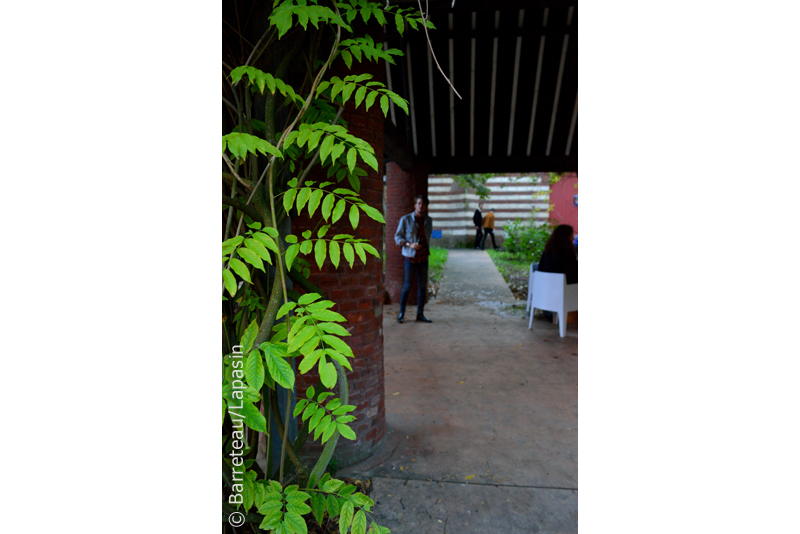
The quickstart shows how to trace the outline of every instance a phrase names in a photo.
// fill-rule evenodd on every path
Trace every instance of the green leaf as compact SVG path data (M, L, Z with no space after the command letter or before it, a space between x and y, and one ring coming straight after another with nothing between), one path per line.
M290 527L292 532L296 534L307 534L307 528L305 520L296 512L287 512L284 517L284 522Z
M335 241L331 241L329 247L329 253L331 261L335 268L338 268L340 259L340 252L339 243Z
M271 256L263 244L259 241L253 238L249 238L245 240L245 246L249 249L256 253L261 259L265 260L269 263L272 264Z
M337 426L336 423L331 421L329 415L323 422L324 425L326 425L321 438L321 442L324 443L328 441L334 434L337 430Z
M258 512L264 514L264 518L259 526L260 530L273 530L277 528L280 523L283 516L281 509L269 509L267 507L263 513L260 507Z
M259 432L266 433L266 420L263 414L250 402L243 402L242 413L244 419L244 423L250 428Z
M227 240L222 243L222 255L228 255L244 240L244 236L237 236Z
M336 495L332 494L328 496L326 504L328 514L332 517L337 517L340 513L342 502Z
M383 216L380 211L364 203L365 204L360 204L360 208L371 218L381 223L385 224L385 220Z
M361 243L361 245L364 249L365 250L370 253L376 257L380 259L380 256L378 252L373 246L368 243Z
M353 248L351 244L347 242L343 244L343 253L351 268L353 267L354 259L354 253Z
M222 273L223 278L225 287L228 291L231 296L235 295L237 288L237 286L234 275L227 269L224 269Z
M298 401L297 402L293 411L293 417L297 417L302 413L304 409L309 403L310 402L306 399L302 399Z
M311 417L319 410L319 406L314 403L310 403L304 410L302 416L302 420L305 421L310 417Z
M302 491L296 491L291 492L287 494L287 502L304 502L310 499L311 496L307 493ZM307 511L311 511L310 509Z
M308 513L312 511L312 508L302 502L295 502L291 501L287 503L286 508L287 512L291 512L299 515L303 515Z
M335 386L337 379L337 374L334 365L323 358L322 357L319 361L318 367L320 378L324 386L328 388L332 388Z
M261 270L264 272L266 272L262 261L260 257L254 252L248 248L241 247L237 250L237 254L242 258L248 263Z
M225 415L227 411L227 404L225 398L222 398L222 423L224 423Z
M240 345L243 347L242 353L247 354L251 349L257 335L258 331L258 325L255 319L248 326L245 331L242 337Z
M314 302L320 299L321 295L314 293L307 293L298 298L297 304L305 306Z
M378 170L378 165L377 160L371 152L367 150L359 150L359 154L364 162L366 163L376 171Z
M351 147L348 151L347 158L347 164L350 171L352 173L356 165L357 152L355 148Z
M400 13L396 13L395 16L395 21L397 29L401 36L403 35L404 29L404 20Z
M357 108L361 103L366 95L367 90L367 86L362 86L356 91L355 100L355 107Z
M302 212L303 208L311 193L311 189L308 187L304 187L298 192L297 199L297 208L298 214Z
M320 239L316 241L314 248L315 256L316 261L319 268L321 270L326 258L326 242Z
M318 98L320 94L326 89L330 86L330 82L326 80L327 81L322 81L317 87L316 95Z
M356 439L356 435L354 431L347 425L342 423L337 423L337 428L342 436L347 439L354 440Z
M346 355L354 358L354 354L351 348L344 341L339 338L332 335L324 334L321 337L324 342L333 348Z
M337 161L344 151L346 147L343 143L337 143L336 145L335 143L331 152L331 162Z
M338 221L344 213L346 205L344 199L339 199L333 211L332 218L332 222L334 223Z
M388 98L386 95L382 95L380 101L380 105L382 110L385 117L387 116L389 109L389 103Z
M289 213L294 202L297 194L297 189L292 188L287 191L284 195L283 201L283 205L286 212Z
M393 92L387 90L387 95L391 98L395 105L401 108L408 115L408 105L407 101L400 96Z
M367 97L366 98L365 103L365 107L366 111L369 111L369 108L373 105L376 98L379 94L377 91L371 91Z
M364 264L366 264L366 256L365 254L363 245L360 243L355 243L354 246L356 252Z
M351 371L353 370L351 365L345 356L338 352L331 349L325 349L324 353L332 359L336 361L345 368Z
M330 225L324 225L319 229L317 233L317 237L321 239L325 236L330 228Z
M256 239L267 248L271 250L277 254L279 254L279 249L276 243L273 238L263 232L259 232L253 235L255 239Z
M291 340L288 347L287 351L290 353L294 352L304 345L316 332L316 328L313 326L305 326L297 332Z
M349 51L345 50L341 51L341 56L348 68L349 70L352 66L352 56Z
M305 255L311 252L313 245L313 240L305 240L300 246L300 252Z
M325 510L325 496L318 492L313 492L311 498L311 506L317 523L321 524L324 516Z
M291 270L292 264L298 253L300 248L298 244L295 244L288 247L285 254L285 261L287 270Z
M321 322L317 324L317 328L327 333L332 334L343 336L348 336L352 335L341 325L335 323L325 322Z
M320 161L324 164L326 158L331 152L333 145L335 141L335 137L332 135L328 135L322 143L320 147Z
M265 374L262 357L259 350L255 349L250 352L245 361L245 376L248 384L257 390L260 390L263 384Z
M320 310L322 311L314 312L313 315L314 319L318 321L326 321L345 322L346 320L343 316L336 312L328 310Z
M348 83L350 84L346 84L344 90L342 91L342 95L343 103L346 103L348 99L349 99L356 88L358 86L354 83Z
M330 493L334 493L344 486L343 480L331 479L324 484L322 489L326 492Z
M355 515L352 522L351 534L366 534L366 518L365 514L363 510L359 510Z
M352 204L350 209L349 216L350 222L353 229L357 228L359 220L359 211L356 205Z
M341 534L347 534L349 528L354 514L354 510L353 505L350 501L346 501L341 508L339 522L339 529Z
M319 359L325 352L321 350L316 350L305 356L299 365L298 368L301 374L305 374L316 364Z
M325 410L321 407L317 405L313 405L315 406L315 410L309 421L309 431L314 430L319 424L322 419L325 415Z
M267 367L270 375L278 384L287 389L292 389L295 382L295 375L290 365L282 358L276 355L273 352L269 351L265 354L267 362Z
M335 199L335 195L329 193L325 198L322 203L321 210L321 214L326 222L330 217Z

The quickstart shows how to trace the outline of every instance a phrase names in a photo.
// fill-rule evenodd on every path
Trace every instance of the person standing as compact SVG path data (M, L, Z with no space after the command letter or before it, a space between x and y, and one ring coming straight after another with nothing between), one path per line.
M475 249L481 249L482 240L483 232L482 223L483 219L481 210L483 206L483 203L479 203L478 206L473 215L473 222L476 228L475 244L474 242Z
M432 323L423 314L425 302L427 295L428 262L430 254L429 244L432 232L432 219L427 215L428 203L428 196L418 195L415 199L414 212L404 215L400 220L395 235L395 241L397 245L402 247L402 253L405 258L404 267L404 283L401 295L400 311L397 320L399 324L404 322L405 311L413 278L416 277L418 289L418 304L416 322Z
M483 241L481 245L481 249L485 248L486 237L490 234L494 249L498 249L497 248L494 235L494 230L495 220L494 209L490 209L488 213L484 216L483 221L483 231L484 229Z

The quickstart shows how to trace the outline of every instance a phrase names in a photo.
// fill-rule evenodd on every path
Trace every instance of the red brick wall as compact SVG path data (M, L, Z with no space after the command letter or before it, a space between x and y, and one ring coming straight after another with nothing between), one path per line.
M354 371L347 373L349 386L349 402L357 408L352 414L358 418L350 424L358 437L354 442L340 437L335 454L342 466L369 455L385 436L383 344L382 326L384 285L382 260L368 254L366 266L357 255L352 270L342 256L339 268L335 269L328 259L320 271L312 254L303 257L311 263L311 282L323 289L331 300L338 304L332 309L342 314L347 320L345 327L352 335L344 339L354 351L355 357L351 362ZM367 204L383 212L383 116L378 105L365 112L363 104L357 111L349 104L342 115L351 133L367 141L374 149L379 168L377 172L359 161L359 165L370 174L362 178L360 196ZM353 230L346 214L329 230L328 235L344 233L367 239L380 252L383 248L383 225L369 218L362 211L357 229ZM317 382L316 368L306 375L298 376L297 387L298 398L304 398L306 389ZM297 235L316 226L308 219L307 212L301 216L293 215L291 232ZM358 66L360 72L370 72L376 80L383 81L385 71L366 61ZM307 178L318 182L325 180L325 173L314 171ZM321 451L318 441L312 444L309 437L307 444L311 453Z
M578 194L578 177L576 173L570 173L565 175L556 183L551 186L550 197L550 202L553 206L553 210L550 213L550 219L557 224L568 224L572 226L576 234L578 233L578 207L574 205L574 195Z

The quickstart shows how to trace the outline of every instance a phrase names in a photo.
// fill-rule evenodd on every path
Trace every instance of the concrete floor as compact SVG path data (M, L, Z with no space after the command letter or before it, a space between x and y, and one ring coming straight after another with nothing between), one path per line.
M535 318L532 331L528 329L524 301L516 301L486 252L474 250L450 250L438 296L425 307L425 314L433 324L414 323L415 309L409 307L405 324L397 324L398 304L385 307L384 326L387 436L382 447L370 458L340 471L339 475L373 479L374 519L397 534L454 533L463 534L504 533L577 533L578 491L578 350L577 325L569 325L566 338L559 338L557 326Z

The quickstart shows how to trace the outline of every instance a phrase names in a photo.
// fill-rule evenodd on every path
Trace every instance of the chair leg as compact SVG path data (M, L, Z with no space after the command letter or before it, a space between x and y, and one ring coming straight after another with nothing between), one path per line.
M534 309L531 305L530 311L529 324L528 329L529 327L529 331L532 327L532 321L534 313Z
M564 338L566 334L566 330L567 318L566 313L562 310L559 314L559 331L560 337Z

